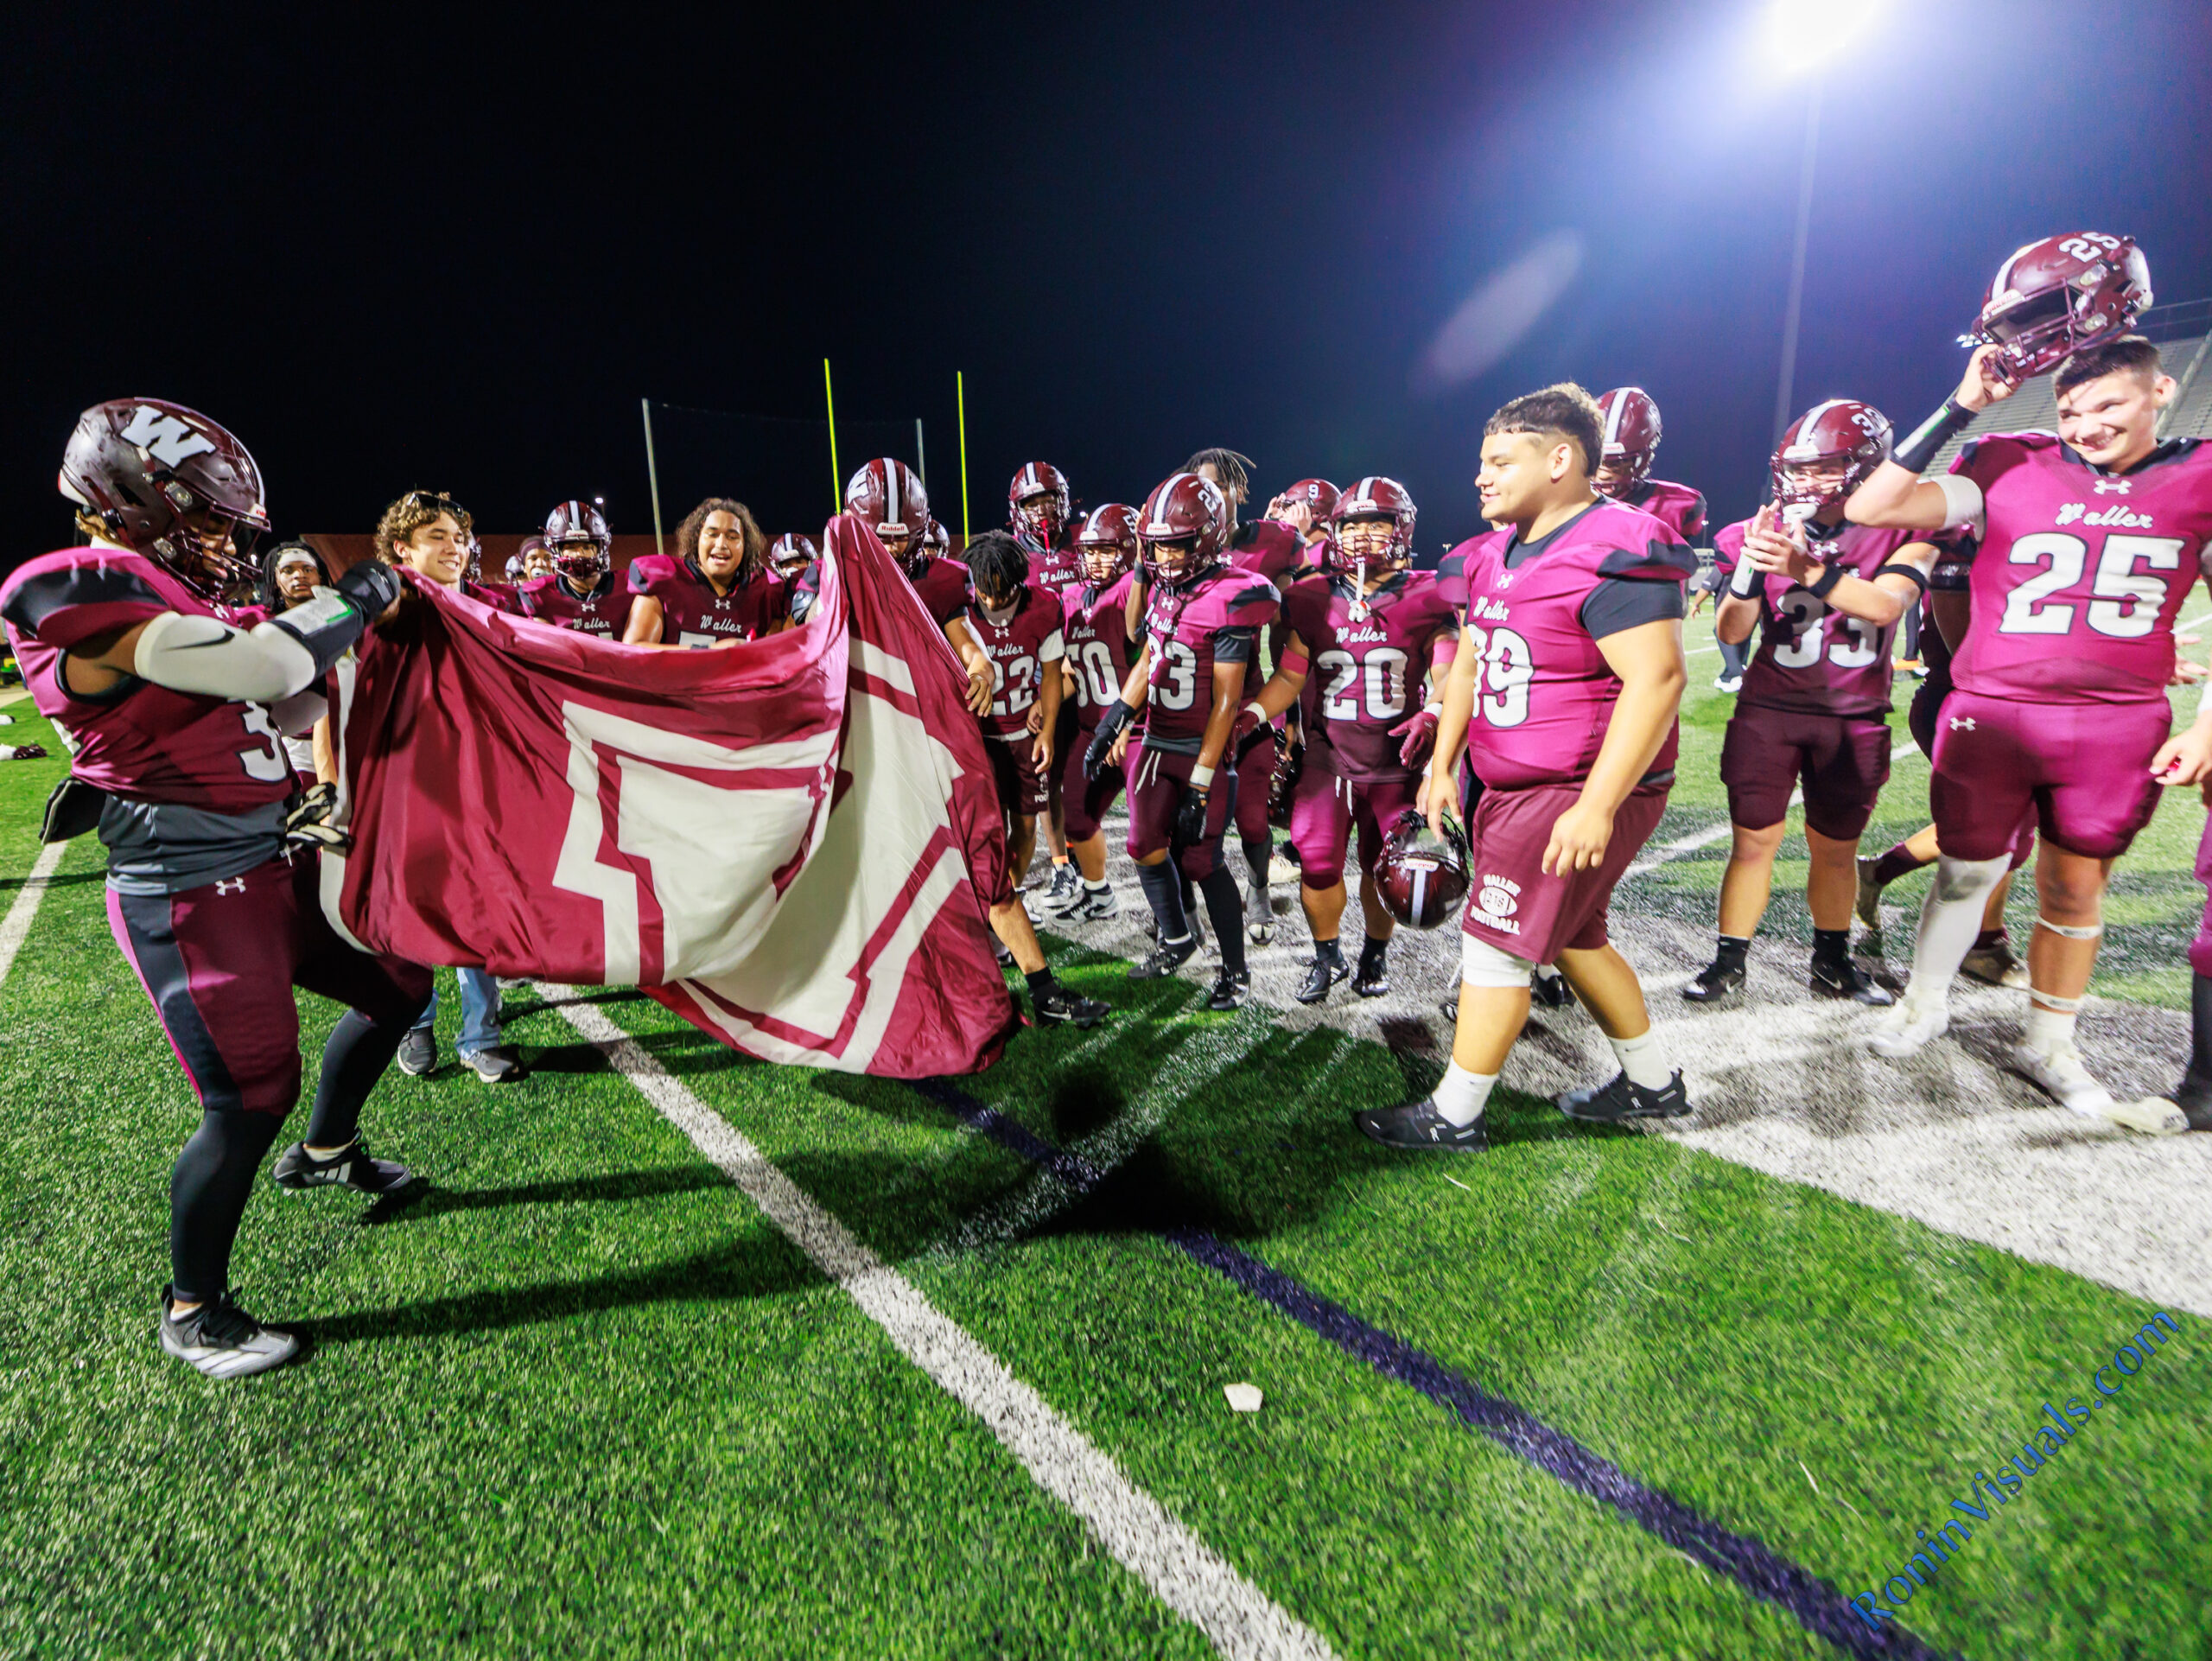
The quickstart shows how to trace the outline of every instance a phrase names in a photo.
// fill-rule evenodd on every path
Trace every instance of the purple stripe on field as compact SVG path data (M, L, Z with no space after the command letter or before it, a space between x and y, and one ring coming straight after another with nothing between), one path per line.
M1893 1621L1872 1631L1843 1594L1750 1536L1728 1531L1667 1492L1641 1483L1567 1433L1551 1428L1515 1403L1488 1393L1431 1356L1206 1231L1179 1228L1164 1237L1168 1243L1378 1372L1419 1391L1503 1448L1536 1466L1563 1484L1600 1501L1659 1540L1786 1611L1808 1631L1853 1655L1938 1661L1953 1653L1933 1649ZM1081 1193L1098 1186L1106 1174L939 1078L916 1083L918 1091Z

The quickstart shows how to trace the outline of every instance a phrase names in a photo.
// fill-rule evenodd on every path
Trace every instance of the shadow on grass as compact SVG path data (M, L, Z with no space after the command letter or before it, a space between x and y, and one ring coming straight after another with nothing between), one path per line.
M510 1206L626 1201L732 1186L726 1176L711 1168L697 1167L650 1169L499 1188L454 1189L429 1184L412 1201L402 1196L378 1201L362 1215L362 1224L373 1226L400 1221L417 1221L445 1213L493 1210Z
M639 1270L580 1280L550 1280L532 1285L427 1300L289 1325L314 1347L371 1341L446 1336L522 1327L666 1302L721 1302L779 1296L823 1284L820 1276L797 1251L773 1233L772 1225L756 1218L757 1232L767 1238L741 1240Z
M105 874L103 870L50 875L45 878L43 887L56 888L104 881ZM27 876L0 878L0 894L22 888L29 880Z

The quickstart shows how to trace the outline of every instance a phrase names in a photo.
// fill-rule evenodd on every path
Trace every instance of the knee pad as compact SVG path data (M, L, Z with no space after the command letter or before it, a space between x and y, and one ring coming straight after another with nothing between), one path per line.
M1930 896L1942 903L1983 900L2009 869L2006 855L1977 862L1939 855Z
M1533 965L1473 935L1465 933L1463 937L1461 977L1463 983L1481 988L1515 989L1526 988L1529 983Z

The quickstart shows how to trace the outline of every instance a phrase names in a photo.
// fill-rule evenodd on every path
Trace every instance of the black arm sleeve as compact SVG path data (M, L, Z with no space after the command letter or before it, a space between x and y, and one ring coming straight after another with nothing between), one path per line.
M1249 663L1253 657L1258 630L1253 627L1232 627L1216 631L1214 637L1214 660L1217 663Z
M1602 639L1612 633L1656 620L1681 620L1687 613L1682 584L1675 581L1618 577L1602 578L1581 605L1578 618L1592 639Z

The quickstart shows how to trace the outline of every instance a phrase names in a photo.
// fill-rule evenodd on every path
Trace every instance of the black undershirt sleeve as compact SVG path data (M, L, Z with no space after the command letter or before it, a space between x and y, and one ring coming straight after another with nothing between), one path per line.
M1602 578L1582 603L1579 614L1580 621L1593 640L1654 621L1682 620L1686 611L1683 584L1672 581L1621 577Z

